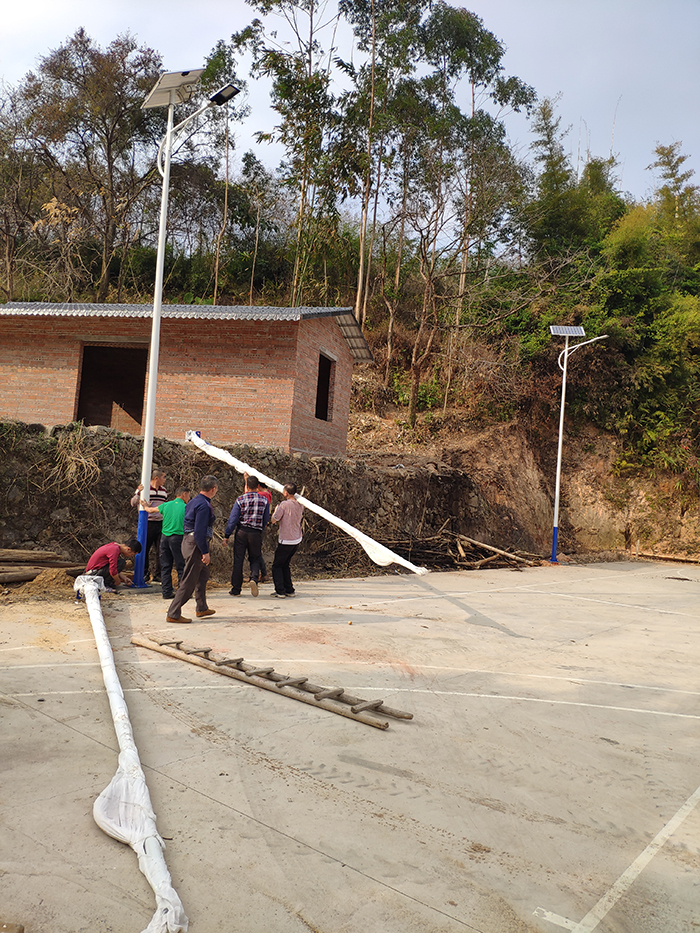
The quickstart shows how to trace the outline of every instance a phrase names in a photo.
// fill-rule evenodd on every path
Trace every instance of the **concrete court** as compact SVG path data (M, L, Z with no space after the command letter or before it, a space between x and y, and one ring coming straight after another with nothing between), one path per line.
M188 626L166 626L163 601L156 589L103 598L104 613L172 876L194 933L509 933L573 931L583 933L677 933L700 930L700 686L700 568L690 565L632 562L473 572L301 582L295 600L275 601L267 594L230 598L224 589L212 590L210 603L218 615ZM140 933L152 916L155 901L131 850L103 834L92 821L91 804L116 771L116 742L87 612L68 600L12 604L0 607L0 922L22 922L27 933ZM415 713L412 722L393 721L384 732L130 645L131 633L167 634L349 691Z

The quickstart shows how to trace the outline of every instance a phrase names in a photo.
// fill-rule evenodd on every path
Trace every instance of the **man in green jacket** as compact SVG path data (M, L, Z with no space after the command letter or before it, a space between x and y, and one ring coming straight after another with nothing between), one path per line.
M184 529L184 521L185 507L191 496L191 491L184 487L179 487L176 491L176 497L155 507L150 506L142 501L143 507L149 512L160 512L163 517L160 551L161 582L163 599L173 600L174 592L172 578L172 570L174 565L178 575L178 580L182 578L185 561L181 551Z

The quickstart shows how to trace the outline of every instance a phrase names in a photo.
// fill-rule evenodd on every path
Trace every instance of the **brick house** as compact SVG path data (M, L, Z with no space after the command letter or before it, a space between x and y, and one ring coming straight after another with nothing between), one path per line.
M162 310L155 423L155 435L182 441L188 429L201 431L201 436L216 444L240 443L328 455L344 455L346 447L353 362L373 359L351 309L165 305ZM79 421L110 426L138 436L142 430L147 383L152 305L127 305L21 303L0 305L0 417L52 425Z

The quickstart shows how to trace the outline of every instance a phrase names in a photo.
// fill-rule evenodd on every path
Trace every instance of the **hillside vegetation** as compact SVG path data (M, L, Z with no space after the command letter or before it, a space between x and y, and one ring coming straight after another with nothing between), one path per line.
M504 46L478 16L440 1L338 0L338 16L347 24L348 48L331 48L331 34L313 17L318 4L288 0L251 0L256 19L211 51L201 89L206 94L228 80L245 87L244 60L253 79L270 78L277 123L270 135L286 150L282 164L270 169L251 153L233 154L236 122L247 117L245 101L209 115L178 149L172 175L165 289L166 302L352 305L375 355L376 370L358 389L355 408L378 415L395 406L414 440L448 414L478 430L516 423L536 448L546 449L561 382L556 360L562 344L548 333L551 323L582 324L588 337L608 335L571 359L568 404L572 425L612 434L616 455L609 468L621 479L670 473L677 496L692 504L698 497L700 438L700 198L680 142L659 145L649 156L655 187L650 200L638 203L619 189L616 157L588 156L574 167L554 102L503 69ZM102 50L80 29L17 85L0 91L0 296L6 301L148 301L152 298L160 189L154 157L164 130L164 112L140 109L162 66L159 54L122 35ZM532 144L526 159L514 151L508 139L508 115L516 110L531 114ZM290 31L287 45L274 39L281 21Z

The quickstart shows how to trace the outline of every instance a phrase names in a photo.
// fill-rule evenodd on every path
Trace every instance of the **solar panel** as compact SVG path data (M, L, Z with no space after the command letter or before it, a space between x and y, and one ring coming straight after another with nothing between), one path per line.
M554 336L563 336L574 337L585 336L585 331L582 326L560 325L550 325L550 333Z
M171 90L176 93L178 102L185 102L189 100L199 80L205 69L201 68L188 71L162 74L142 105L142 109L169 106Z

